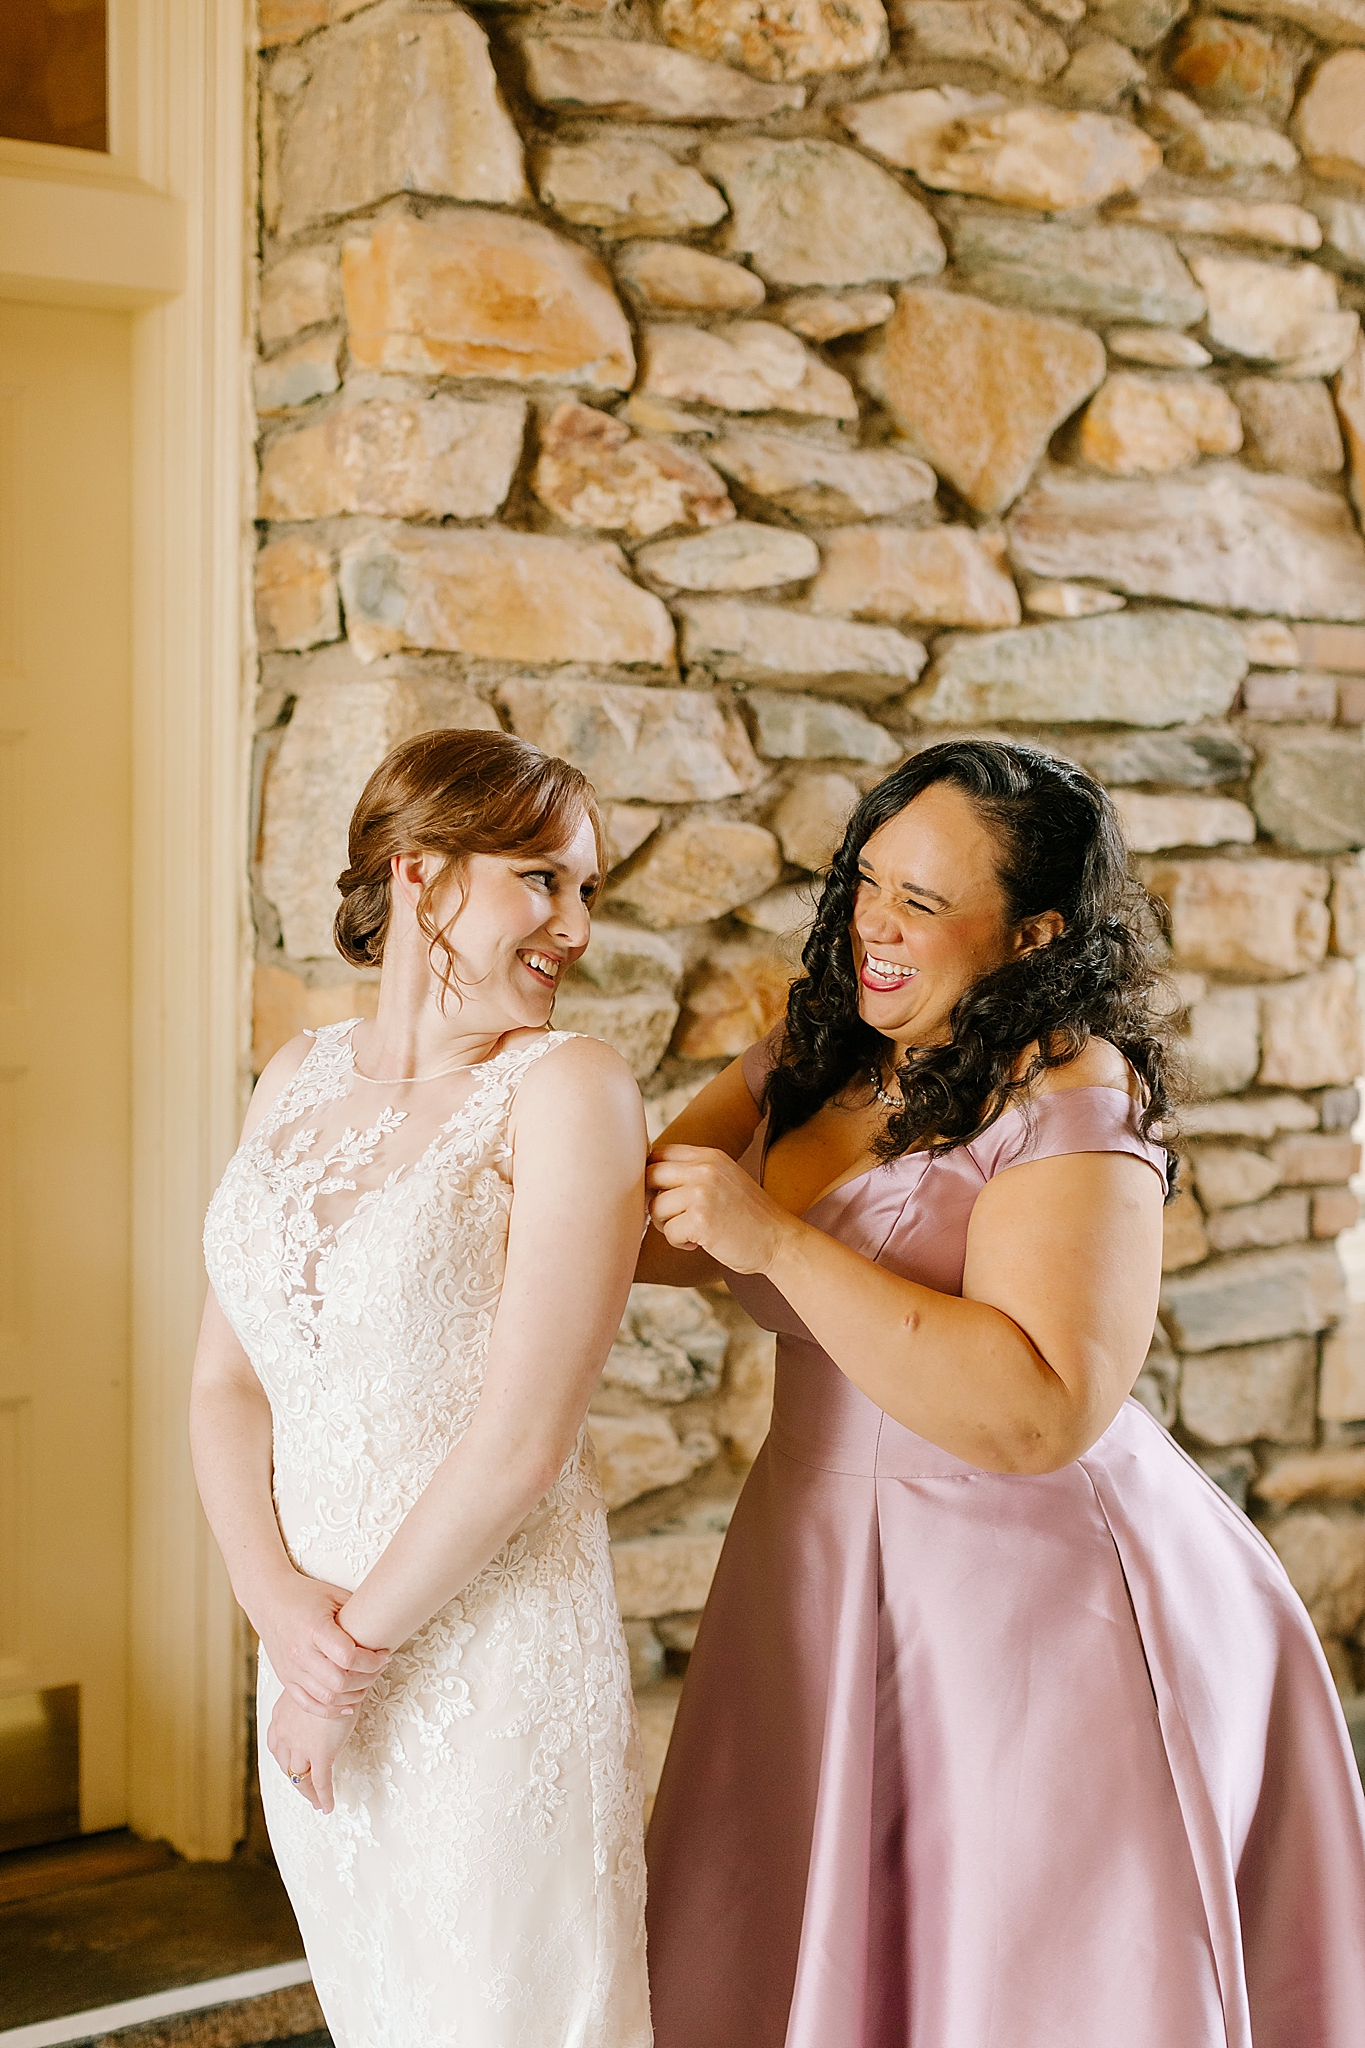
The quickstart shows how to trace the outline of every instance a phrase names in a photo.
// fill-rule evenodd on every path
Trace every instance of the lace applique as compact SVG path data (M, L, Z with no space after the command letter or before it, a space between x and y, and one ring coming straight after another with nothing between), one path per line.
M396 1654L372 1690L337 1763L335 1813L322 1817L293 1792L267 1755L261 1779L273 1843L292 1896L336 2048L637 2048L650 2044L643 1933L644 1878L638 1741L600 1489L585 1431L552 1489L483 1572ZM448 1116L408 1088L405 1108L376 1099L353 1065L352 1023L322 1028L296 1074L230 1163L209 1211L204 1243L211 1281L272 1403L277 1513L289 1552L302 1571L348 1585L363 1577L474 1415L502 1281L512 1197L507 1119L519 1081L563 1036L551 1033L496 1054ZM259 1701L264 1726L280 1687L263 1659Z

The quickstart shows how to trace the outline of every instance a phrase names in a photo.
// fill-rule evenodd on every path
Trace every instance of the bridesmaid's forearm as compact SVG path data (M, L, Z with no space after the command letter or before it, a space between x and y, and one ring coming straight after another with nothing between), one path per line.
M1069 1391L1015 1322L992 1306L939 1292L891 1273L825 1233L792 1217L782 1228L765 1274L842 1372L894 1420L967 1462L992 1471L1012 1472L1051 1469L1058 1447L1071 1441L1073 1401Z

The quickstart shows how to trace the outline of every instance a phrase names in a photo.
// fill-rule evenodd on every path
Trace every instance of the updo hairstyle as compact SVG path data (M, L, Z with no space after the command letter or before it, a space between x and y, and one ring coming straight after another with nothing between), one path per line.
M896 1073L905 1106L892 1113L875 1149L884 1161L918 1148L940 1154L975 1138L1024 1095L1044 1070L1067 1064L1096 1036L1111 1041L1127 1058L1142 1082L1141 1133L1151 1138L1170 1111L1177 1083L1167 1021L1175 1007L1162 982L1166 913L1128 873L1128 854L1116 812L1105 790L1079 767L1030 745L957 738L925 748L868 792L855 809L830 868L803 958L804 971L789 993L784 1043L766 1085L770 1141L807 1121L819 1107L885 1055L886 1040L860 1017L851 934L861 850L869 838L933 784L946 783L964 792L996 844L996 870L1012 927L1052 910L1062 915L1063 930L1049 942L1010 960L967 989L952 1011L947 1044L912 1049Z
M415 910L431 954L442 953L442 998L456 986L454 953L444 930L435 924L432 905L446 880L476 854L510 857L548 855L564 849L586 816L596 839L600 877L607 873L602 827L594 790L583 774L567 762L507 733L449 728L428 732L395 747L372 773L353 812L348 837L349 865L337 880L342 899L334 921L335 944L345 959L361 967L381 964L391 912L391 861L396 855L439 855L442 865L422 889Z

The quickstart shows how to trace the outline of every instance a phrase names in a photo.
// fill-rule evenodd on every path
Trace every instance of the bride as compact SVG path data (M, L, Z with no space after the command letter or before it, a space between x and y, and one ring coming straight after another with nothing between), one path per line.
M263 1799L272 1842L303 1933L321 2007L340 2048L649 2048L638 1745L601 1493L583 1425L587 1404L624 1309L643 1222L644 1129L638 1090L623 1060L603 1042L549 1030L557 982L589 942L589 910L604 871L595 799L578 771L505 734L445 730L397 747L371 777L353 817L335 937L349 961L381 965L377 1019L325 1027L288 1043L267 1065L205 1227L209 1291L191 1398L193 1451L201 1495L240 1601L259 1634Z

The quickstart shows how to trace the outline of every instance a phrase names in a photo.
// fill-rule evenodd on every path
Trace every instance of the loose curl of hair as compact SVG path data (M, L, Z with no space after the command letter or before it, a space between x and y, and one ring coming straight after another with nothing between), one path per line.
M458 880L469 857L479 854L522 858L562 851L585 817L595 832L599 878L607 874L603 834L594 790L582 772L530 743L503 733L468 728L431 731L395 747L372 773L353 812L348 839L348 865L336 882L342 898L334 920L334 940L343 957L357 965L380 965L391 915L391 864L394 857L415 854L440 856L441 865L421 889L415 913L441 984L441 1003L458 988L453 947L433 913L434 900L452 873Z
M905 1106L893 1111L873 1150L885 1162L917 1149L939 1154L972 1141L1027 1094L1043 1071L1068 1064L1095 1036L1110 1041L1126 1056L1143 1085L1140 1132L1157 1141L1180 1084L1166 1024L1172 1005L1163 999L1162 948L1167 913L1130 875L1122 829L1106 791L1079 767L1032 746L976 739L942 741L914 756L861 798L832 861L798 977L789 993L784 1040L765 1087L771 1141L802 1123L885 1055L887 1040L861 1018L851 936L861 851L866 841L925 790L942 782L962 790L993 837L1007 920L1013 928L1052 910L1064 920L1058 936L987 973L960 997L951 1014L947 1043L912 1049L896 1071ZM1175 1191L1175 1155L1168 1149L1168 1186Z

